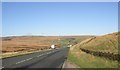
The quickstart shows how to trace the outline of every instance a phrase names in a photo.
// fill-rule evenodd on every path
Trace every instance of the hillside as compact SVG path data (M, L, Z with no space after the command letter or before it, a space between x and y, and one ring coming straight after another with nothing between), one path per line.
M85 40L79 44L79 47L91 50L99 51L104 52L109 52L118 53L118 33L111 33L113 34L102 35L104 36L99 36L87 39L88 40Z
M68 59L69 61L77 65L77 66L79 66L80 68L117 68L118 67L118 61L117 60L110 60L105 58L112 58L108 56L111 56L111 54L110 53L118 54L118 36L119 36L117 32L115 33L104 35L103 36L96 36L96 37L94 37L84 40L83 41L71 47L70 49L70 52L69 52ZM82 48L82 49L87 49L87 52L83 51L80 48ZM94 53L87 53L89 51L90 52L90 51L96 51ZM102 54L99 54L99 53L104 52ZM93 54L95 53L96 55ZM109 54L108 52L110 52ZM103 57L105 57L104 59ZM104 53L107 52L107 53ZM89 50L91 50L89 51ZM108 54L106 55L106 54ZM96 55L98 55L96 56ZM109 55L110 54L110 55ZM113 54L112 54L113 55ZM116 58L116 57L115 58Z
M75 39L79 39L79 38L83 40L84 39L91 37L92 36L13 36L11 37L3 37L2 40L2 51L3 53L10 52L26 51L32 51L33 49L33 51L37 50L41 50L50 48L51 44L56 44L58 48L62 46L61 44L63 43L61 41L65 39L72 39L70 38Z
M28 51L42 49L49 48L50 45L52 40L59 39L56 37L47 37L39 36L41 37L27 36L20 36L18 37L6 37L2 38L2 50L3 54L5 52L9 52L24 51Z

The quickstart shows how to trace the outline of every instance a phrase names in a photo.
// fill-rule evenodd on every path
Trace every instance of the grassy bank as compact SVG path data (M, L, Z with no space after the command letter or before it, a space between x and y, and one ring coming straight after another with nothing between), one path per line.
M119 36L117 32L115 33L109 34L101 36L94 37L90 39L88 39L82 42L79 46L81 48L83 48L91 50L105 52L118 53L118 44L119 44L118 40L118 36Z
M91 55L93 54L88 54L83 51L80 50L80 48L84 48L85 49L94 51L99 52L108 52L118 54L118 43L119 45L118 40L118 36L119 36L117 32L116 33L108 34L106 35L93 37L85 40L77 44L70 48L70 51L68 56L68 60L69 60L77 65L82 68L118 68L118 61L112 60L107 59L102 57Z
M6 53L0 54L0 59L3 58L1 59L12 57L25 55L35 53L33 52L13 52L9 53Z
M74 49L71 49L68 56L68 60L75 64L81 68L118 68L118 62L116 61L109 60L104 58L98 57L88 54L86 54L86 53L81 51L77 48L72 48Z
M77 52L78 51L74 52L70 52L68 57L68 61L69 60L74 63L78 66L82 68L118 68L118 62L116 61L108 60L104 58L96 57L89 54L87 54L81 51Z
M2 58L3 59L13 57L25 55L32 54L33 53L46 51L50 50L51 49L47 49L45 50L39 50L35 51L23 52L16 52L6 53L0 54L0 60Z

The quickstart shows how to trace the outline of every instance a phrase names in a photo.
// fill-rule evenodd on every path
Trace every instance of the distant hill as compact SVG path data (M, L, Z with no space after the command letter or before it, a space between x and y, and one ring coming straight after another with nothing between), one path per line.
M118 43L119 45L118 40L118 34L116 31L115 33L109 34L106 35L93 37L85 40L80 43L79 46L81 48L83 48L91 50L100 51L107 52L118 53Z
M26 51L38 50L42 49L41 50L50 48L51 44L55 44L58 46L56 47L61 47L60 44L62 42L59 42L65 39L75 39L73 40L78 39L80 38L82 42L83 38L84 39L90 38L92 36L12 36L10 37L2 37L2 51L3 53L10 52Z

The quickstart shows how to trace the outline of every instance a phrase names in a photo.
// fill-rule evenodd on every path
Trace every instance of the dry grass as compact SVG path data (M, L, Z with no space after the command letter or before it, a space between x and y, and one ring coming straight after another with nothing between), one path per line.
M118 68L118 61L115 61L99 57L91 55L92 54L88 54L80 50L80 48L85 48L89 50L89 49L91 50L100 51L109 52L118 53L118 43L119 45L118 40L118 35L119 37L118 33L111 33L113 34L109 34L101 36L93 37L85 40L76 45L72 46L70 49L70 51L68 59L72 62L79 66L81 68Z
M80 44L79 46L82 48L84 48L97 51L109 52L118 53L118 33L112 33L114 34L109 34L101 36L94 37L90 39L88 39L81 43Z
M80 67L81 68L118 68L118 61L114 61L99 57L94 56L81 51L82 50L80 50L78 45L76 45L72 47L71 48L68 56L68 60L73 63Z
M50 48L50 44L51 45L53 40L57 40L59 38L57 37L49 37L39 36L41 37L35 36L37 37L33 36L22 36L18 37L11 37L11 40L5 41L7 40L3 40L2 43L2 50L3 54L5 52L9 52L24 51L28 51L32 50L45 49Z
M2 49L1 49L3 53L12 52L26 51L30 51L35 50L33 51L37 50L41 50L50 48L51 44L54 44L52 43L57 44L58 44L59 40L59 39L70 38L87 38L91 36L59 36L61 37L55 36L17 36L19 37L15 36L13 37L4 37L2 41ZM61 47L59 45L56 47Z

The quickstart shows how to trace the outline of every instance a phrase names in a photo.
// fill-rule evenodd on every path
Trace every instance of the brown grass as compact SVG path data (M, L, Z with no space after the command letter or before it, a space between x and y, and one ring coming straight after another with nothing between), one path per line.
M56 44L58 44L58 40L60 39L69 38L88 38L91 36L59 36L61 37L55 36L15 36L13 37L3 37L2 40L2 51L3 53L12 52L27 51L37 50L41 50L50 48L51 44L53 44L53 40L54 42L55 40L54 44L58 45ZM59 47L61 46L56 46Z
M109 34L101 36L94 37L86 40L80 43L79 46L82 48L84 48L92 50L100 51L107 52L111 52L118 53L118 43L119 45L118 40L118 33L117 32L115 33Z

